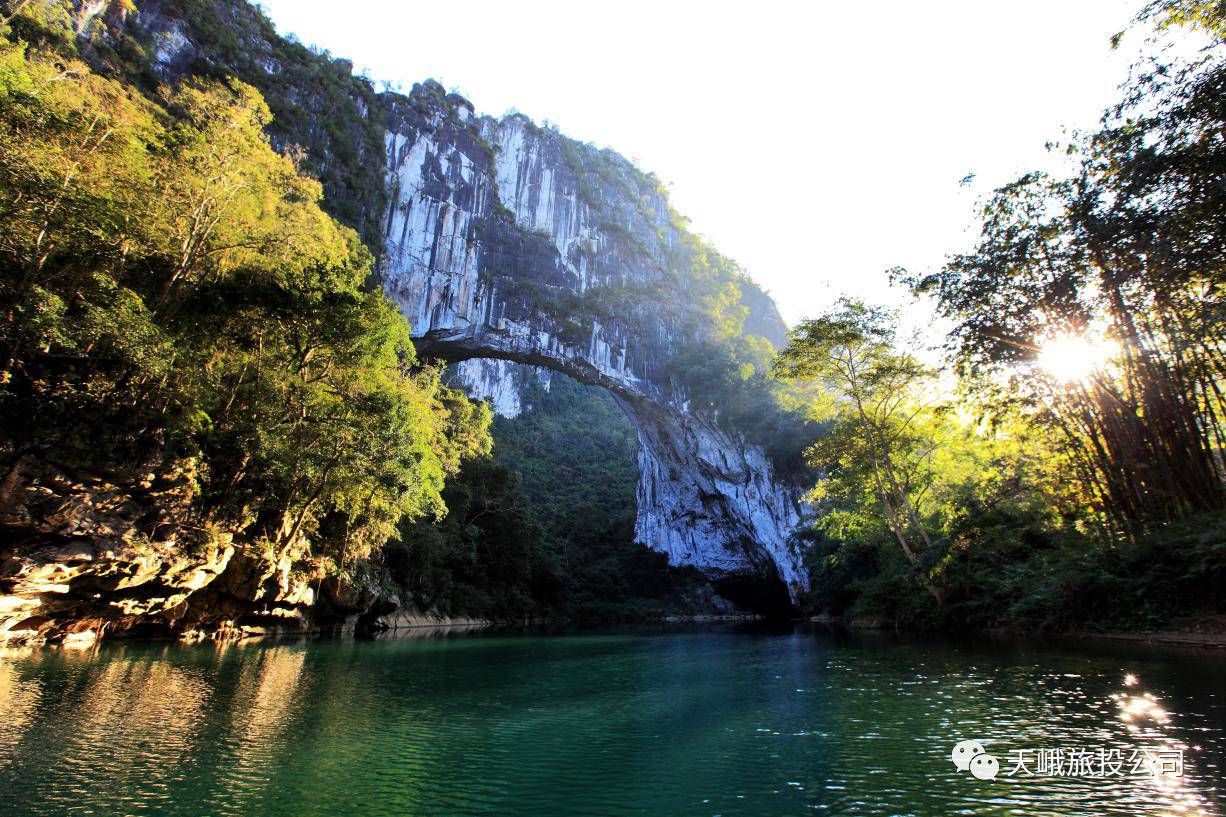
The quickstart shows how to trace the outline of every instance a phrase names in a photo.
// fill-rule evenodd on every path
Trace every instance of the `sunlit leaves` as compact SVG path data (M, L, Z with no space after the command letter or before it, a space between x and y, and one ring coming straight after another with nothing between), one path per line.
M198 513L275 549L308 539L321 562L340 567L382 545L402 519L443 514L442 483L468 457L489 451L489 411L442 387L437 370L416 368L407 325L381 293L367 288L371 257L355 235L322 212L320 184L299 172L299 157L276 154L264 133L271 115L257 91L238 82L192 79L148 97L63 55L0 39L0 263L4 266L0 327L5 369L0 404L6 431L81 466L123 469L140 456L199 456L205 477Z
M1189 64L1154 64L1141 73L1097 131L1075 141L1075 169L1066 179L1032 172L994 192L983 208L979 244L970 252L953 256L938 274L904 279L917 291L933 295L943 313L955 323L950 347L960 374L990 413L1016 411L1061 435L1084 497L1122 533L1226 504L1226 473L1216 452L1223 446L1226 411L1220 384L1226 374L1226 255L1223 128L1226 124L1226 68L1220 44ZM1221 26L1221 4L1171 1L1153 4L1145 14L1167 25Z

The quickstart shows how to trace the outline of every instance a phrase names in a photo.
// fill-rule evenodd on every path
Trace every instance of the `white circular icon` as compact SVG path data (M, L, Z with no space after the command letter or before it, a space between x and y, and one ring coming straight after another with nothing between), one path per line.
M966 771L974 758L984 754L985 750L979 742L974 740L967 740L958 743L954 748L951 754L951 758L959 771Z
M994 756L986 754L979 754L970 762L970 771L975 778L982 780L990 780L995 778L999 770L999 761Z

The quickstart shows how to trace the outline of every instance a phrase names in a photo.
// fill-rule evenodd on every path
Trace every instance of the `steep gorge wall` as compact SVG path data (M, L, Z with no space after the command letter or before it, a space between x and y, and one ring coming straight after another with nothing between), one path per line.
M795 492L777 481L768 457L707 418L689 410L684 389L670 374L670 357L694 338L694 324L701 321L699 283L688 278L694 247L683 233L660 185L615 154L578 144L517 114L498 119L476 116L467 102L427 84L409 100L387 98L389 204L384 229L385 252L381 270L386 289L409 319L420 352L453 361L493 358L553 369L611 390L639 431L640 440L637 539L668 555L671 563L698 567L718 584L745 586L777 578L793 593L804 586L804 575L787 539L801 518ZM478 393L516 410L499 363L470 374ZM784 330L772 303L764 295L748 305L751 319L778 339Z
M518 388L507 379L512 361L556 371L611 390L638 430L640 438L637 537L679 565L693 565L740 600L783 599L804 587L805 576L787 538L802 518L797 491L779 482L769 458L706 415L691 410L687 389L671 369L672 358L705 333L704 280L694 272L696 255L704 251L670 207L660 182L611 151L577 143L520 115L478 117L469 102L428 81L407 94L378 93L344 61L328 59L278 37L261 13L240 0L144 0L135 16L104 2L78 2L76 28L82 44L104 63L119 54L141 62L148 82L172 82L190 73L236 76L264 92L275 117L269 133L276 145L305 147L308 168L321 177L332 214L356 227L379 256L382 283L408 320L420 355L463 363L462 378L506 412L518 411ZM744 330L781 344L785 330L772 301L747 279L735 278L745 312Z

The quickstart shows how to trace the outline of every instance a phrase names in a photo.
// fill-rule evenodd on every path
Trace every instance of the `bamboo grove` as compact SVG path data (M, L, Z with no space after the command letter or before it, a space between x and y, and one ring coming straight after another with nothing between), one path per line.
M818 478L808 495L816 518L805 539L816 608L848 619L897 624L1130 628L1219 611L1226 572L1226 49L1226 9L1219 3L1170 0L1149 6L1125 37L1148 37L1148 53L1097 128L1051 150L1053 171L1028 173L985 196L974 246L932 272L892 271L893 280L933 306L950 328L943 354L926 355L924 336L903 337L899 315L846 296L829 311L796 327L775 368L780 377L819 384L822 396L809 407L826 432L805 453ZM1176 62L1162 46L1166 37L1203 38L1196 55Z
M957 256L938 274L908 281L919 291L934 294L942 312L956 323L951 346L961 374L992 400L1007 401L1061 432L1087 495L1116 531L1130 532L1193 513L1220 509L1226 501L1226 464L1223 460L1226 286L1226 72L1216 41L1189 65L1144 64L1121 102L1105 116L1101 129L1066 146L1077 171L1066 178L1034 172L998 190L984 208L981 240L972 252ZM1060 383L1034 364L1045 343L1068 335L1093 338L1114 350L1108 361L1085 378ZM1154 6L1145 16L1161 21L1204 20L1216 5L1183 3Z

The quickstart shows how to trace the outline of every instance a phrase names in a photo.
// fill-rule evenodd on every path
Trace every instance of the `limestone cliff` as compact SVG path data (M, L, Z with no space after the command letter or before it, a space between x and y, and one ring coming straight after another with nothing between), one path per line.
M612 390L640 433L637 537L678 564L699 567L718 583L738 584L777 577L793 592L804 586L803 573L786 540L800 519L796 493L776 480L768 457L707 417L689 410L685 387L671 375L670 358L694 337L691 323L702 320L695 283L689 276L694 250L658 182L615 154L576 143L553 130L539 128L523 116L476 117L467 101L426 83L407 99L386 96L389 205L383 228L384 252L381 271L386 289L408 318L420 352L454 361L491 358L545 367ZM469 385L510 414L520 410L506 366L466 367ZM772 302L746 281L740 285L758 296L748 300L746 325L760 326L777 341L785 331Z
M359 230L378 258L380 281L409 322L419 355L458 364L457 378L506 415L521 411L519 363L610 389L639 432L636 538L680 564L700 568L728 598L763 610L784 609L807 579L787 539L802 517L798 491L779 480L769 457L709 409L694 409L690 383L677 372L676 357L713 336L709 301L732 296L742 332L779 345L787 332L770 297L734 270L709 268L710 249L688 232L659 181L612 151L578 143L521 115L478 116L470 103L433 82L420 83L410 94L378 93L344 61L327 59L280 38L257 10L240 0L142 0L135 15L116 3L77 0L73 25L82 52L106 70L129 73L135 83L172 83L192 73L235 76L263 91L275 116L269 135L280 148L305 147L307 168L322 178L330 212ZM102 475L66 474L43 462L16 469L0 523L35 532L47 547L6 563L0 579L0 631L65 634L170 622L179 634L220 630L242 618L247 625L348 626L369 610L385 616L397 603L387 592L302 575L297 554L287 551L256 560L232 548L222 530L202 550L178 547L190 479L175 482L185 465L171 463L150 472L147 486L112 484Z

